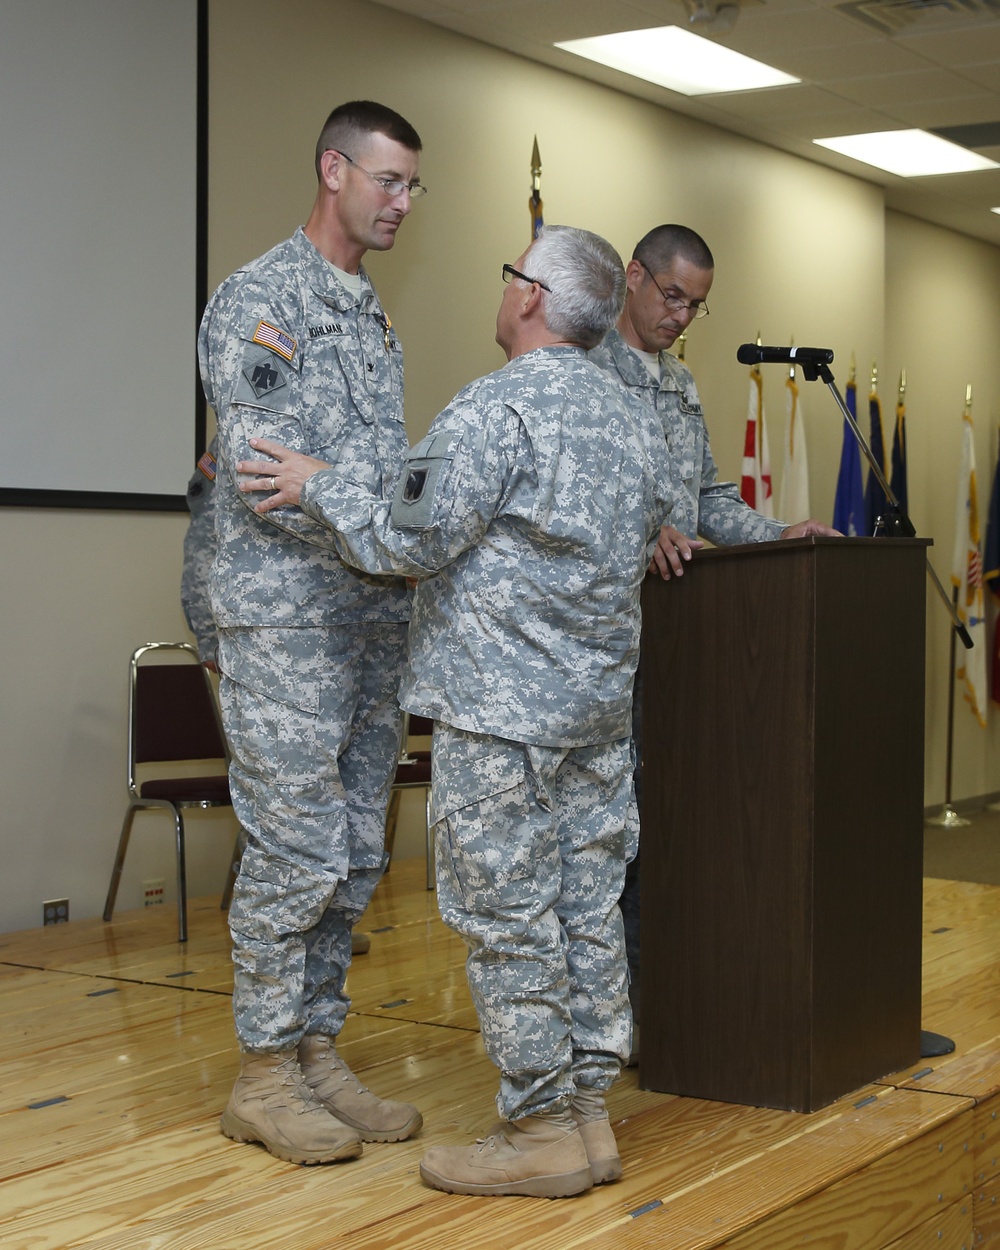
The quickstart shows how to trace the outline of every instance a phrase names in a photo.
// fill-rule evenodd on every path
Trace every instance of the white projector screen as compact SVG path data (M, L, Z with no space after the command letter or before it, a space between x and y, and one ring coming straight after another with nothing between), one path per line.
M180 507L196 453L196 331L200 291L199 258L202 233L198 146L205 112L199 106L199 35L204 19L199 0L0 0L0 295L4 308L0 353L4 383L0 395L4 453L0 460L0 504L166 508Z

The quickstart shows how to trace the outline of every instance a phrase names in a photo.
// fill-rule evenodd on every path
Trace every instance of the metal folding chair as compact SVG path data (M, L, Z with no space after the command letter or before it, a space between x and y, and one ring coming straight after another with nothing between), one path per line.
M136 649L130 660L129 687L127 786L130 799L122 827L102 919L111 921L135 813L144 810L162 810L171 813L175 831L177 876L178 940L187 941L187 905L183 809L232 806L227 771L183 777L138 779L139 765L182 761L221 761L228 767L228 753L214 692L195 648L188 643L148 643ZM227 907L242 849L238 836L223 893L222 908ZM172 659L166 663L140 663L145 656L168 653Z

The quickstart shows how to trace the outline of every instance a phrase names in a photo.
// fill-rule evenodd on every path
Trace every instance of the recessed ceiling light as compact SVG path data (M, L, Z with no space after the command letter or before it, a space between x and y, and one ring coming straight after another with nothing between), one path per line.
M913 129L880 132L816 139L815 143L867 164L904 177L926 176L975 171L997 168L997 162L924 131Z
M990 209L990 211L999 215L1000 215L1000 207L994 207Z
M668 26L560 42L554 46L588 59L688 96L749 90L798 83L799 79L675 26Z

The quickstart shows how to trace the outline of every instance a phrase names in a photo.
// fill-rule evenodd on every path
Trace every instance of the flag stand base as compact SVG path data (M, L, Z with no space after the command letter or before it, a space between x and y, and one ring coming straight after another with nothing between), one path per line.
M955 828L967 826L972 822L958 814L951 804L946 804L940 814L925 821L925 825L947 828Z

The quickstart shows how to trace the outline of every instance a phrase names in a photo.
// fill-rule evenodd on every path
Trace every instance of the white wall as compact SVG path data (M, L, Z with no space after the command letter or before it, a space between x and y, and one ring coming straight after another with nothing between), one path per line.
M595 228L625 253L649 226L677 219L703 232L718 257L711 316L693 328L687 354L702 390L717 459L724 475L738 475L747 397L746 371L735 363L735 347L760 332L766 340L833 346L837 381L843 387L852 350L862 375L873 357L884 363L888 401L901 363L910 379L911 491L918 528L936 538L935 560L950 550L954 486L946 454L970 369L980 369L1000 325L998 250L885 212L879 189L360 0L285 0L279 22L265 0L213 0L210 10L211 57L209 282L214 285L240 263L264 251L306 218L313 196L312 147L328 109L347 98L374 96L404 113L426 143L420 174L432 190L405 223L393 252L371 258L370 268L407 351L407 421L414 440L460 385L502 362L492 336L503 261L513 261L531 239L527 207L532 139L539 136L546 220ZM124 803L126 657L139 641L183 636L178 594L183 516L7 510L0 513L0 631L4 700L0 766L5 871L0 880L0 931L37 924L44 898L69 896L74 916L100 913ZM843 423L823 387L803 386L815 513L830 518ZM993 738L964 728L956 797L1000 790ZM192 835L191 893L220 889L233 831L223 817L218 828ZM121 905L138 906L141 879L172 874L170 837L135 833ZM930 655L927 803L943 796L943 729L937 655ZM988 369L974 376L982 479L991 467L988 424L996 419L1000 380ZM782 423L783 369L765 375L775 462ZM404 841L408 853L423 853L418 831Z

